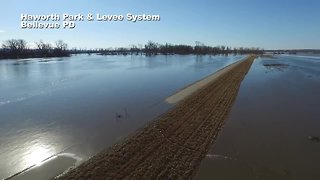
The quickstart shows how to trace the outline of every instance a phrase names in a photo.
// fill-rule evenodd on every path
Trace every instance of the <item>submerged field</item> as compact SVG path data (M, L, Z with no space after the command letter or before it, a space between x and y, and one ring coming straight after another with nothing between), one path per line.
M165 98L187 85L204 77L229 64L242 58L243 56L158 56L151 57L137 56L89 56L85 55L66 58L11 60L0 60L0 67L0 139L0 179L10 176L40 162L49 157L59 154L67 153L66 161L71 162L78 161L82 162L107 147L121 140L160 114L169 109L172 105L165 103ZM50 175L46 171L43 175Z
M166 103L165 99L182 88L242 58L241 56L201 56L159 56L153 57L125 56L77 56L69 58L18 60L8 60L0 61L0 122L0 160L0 180L57 154L68 155L63 162L80 163L116 142L121 142L124 138L156 117L170 109L172 105ZM273 58L264 57L256 59L241 85L224 127L195 174L197 179L319 179L320 159L319 153L320 143L316 140L320 135L319 123L320 57L279 55Z
M309 137L320 137L320 100L320 56L289 56L283 55L272 58L259 58L255 60L248 74L242 83L238 96L223 129L216 142L211 148L201 165L195 179L235 179L255 179L296 180L305 179L312 180L316 180L320 178L320 142Z
M242 80L248 71L255 57L250 57L238 63L237 63L230 68L226 68L224 73L214 80L181 101L177 105L154 121L130 137L122 143L114 145L112 148L95 156L91 159L65 175L61 179L97 179L101 178L112 179L188 179L192 177L200 162L205 155L212 142L213 142L224 124L224 120L228 113L236 96Z

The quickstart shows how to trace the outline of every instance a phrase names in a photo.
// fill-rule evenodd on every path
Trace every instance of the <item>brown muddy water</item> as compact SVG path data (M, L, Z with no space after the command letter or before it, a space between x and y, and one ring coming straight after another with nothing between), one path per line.
M48 179L74 164L79 164L103 149L119 141L171 107L164 100L178 90L234 62L243 58L243 56L155 56L151 57L137 56L89 56L85 55L66 58L11 60L0 60L0 179L4 179L29 168L25 173L17 175L14 179Z
M256 59L249 72L242 83L238 96L224 127L216 142L212 147L203 161L197 174L195 179L212 179L227 180L240 179L246 180L250 179L277 180L289 180L294 179L299 180L303 179L314 180L320 179L320 92L320 57L304 56L287 56L283 55L275 58L262 58Z

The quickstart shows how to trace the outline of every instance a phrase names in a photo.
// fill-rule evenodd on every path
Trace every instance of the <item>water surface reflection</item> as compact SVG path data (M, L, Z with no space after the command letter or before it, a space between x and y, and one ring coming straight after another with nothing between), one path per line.
M186 85L202 78L225 66L242 58L243 56L157 56L150 57L140 56L84 56L65 58L14 60L0 60L0 157L0 179L4 178L40 162L44 159L61 152L75 154L80 158L84 160L106 147L122 139L158 115L166 111L170 106L164 103L164 99Z
M242 83L238 96L224 127L216 142L201 165L200 170L197 175L197 179L277 179L281 180L288 179L301 179L316 180L320 178L320 144L315 141L311 141L310 137L320 137L320 93L320 58L314 58L295 56L279 56L274 59L262 58L256 60ZM274 68L266 67L265 64L285 64L285 68Z

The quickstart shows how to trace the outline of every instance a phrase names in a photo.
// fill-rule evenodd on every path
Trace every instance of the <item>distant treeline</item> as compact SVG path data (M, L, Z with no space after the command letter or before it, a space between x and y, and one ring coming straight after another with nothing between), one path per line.
M165 44L161 44L150 41L144 45L140 44L136 45L131 45L127 48L123 47L119 48L95 49L68 49L68 44L61 40L56 41L54 45L41 41L35 42L36 46L35 48L29 48L28 44L25 40L21 39L11 39L3 42L2 45L2 49L0 49L0 59L10 59L27 58L60 57L64 57L69 56L72 54L82 54L84 53L89 54L93 53L103 55L146 55L148 56L161 54L164 55L170 55L175 54L186 55L190 54L203 55L231 54L261 54L265 51L263 49L255 48L232 48L228 46L216 46L214 47L205 45L199 41L195 42L195 46L187 45L175 45L167 43Z
M0 59L12 59L27 58L48 57L61 57L70 56L70 52L69 52L67 43L63 42L62 40L56 41L54 46L49 43L44 43L43 41L37 42L35 43L37 47L38 48L32 48L34 49L29 48L28 44L25 40L21 39L11 39L3 42L2 47L2 49L0 49Z
M265 53L281 54L300 54L298 53L305 54L320 54L320 50L318 49L289 49L285 50L265 50Z
M121 54L126 55L130 54L131 55L136 54L136 55L140 54L144 54L148 56L161 54L164 55L178 54L183 55L195 54L198 55L206 55L229 54L261 54L264 52L263 49L255 48L242 48L244 47L236 48L232 48L228 46L219 46L211 47L213 46L208 46L200 42L196 41L195 46L187 45L175 45L167 43L165 44L161 44L154 42L150 41L144 45L138 44L140 45L132 45L128 48L104 49L99 49L99 53L103 55L117 55Z

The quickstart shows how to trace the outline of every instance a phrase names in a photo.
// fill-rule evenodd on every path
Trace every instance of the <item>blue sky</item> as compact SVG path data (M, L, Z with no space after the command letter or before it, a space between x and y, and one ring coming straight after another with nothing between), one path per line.
M60 39L68 43L69 47L92 48L101 48L125 46L132 44L146 43L149 39L160 43L187 44L194 45L194 41L200 41L208 45L226 45L234 47L260 47L266 49L314 48L320 48L320 0L314 0L225 0L128 0L83 0L79 1L61 0L44 0L40 1L36 0L23 1L19 0L1 0L0 13L1 18L0 29L0 42L13 38L22 38L32 43L41 40L52 43ZM20 13L26 13L35 15L42 14L63 13L76 14L81 13L85 15L89 13L112 14L158 14L162 17L160 22L140 22L134 23L126 21L120 22L78 22L76 28L72 30L61 29L57 30L21 30L20 25Z

